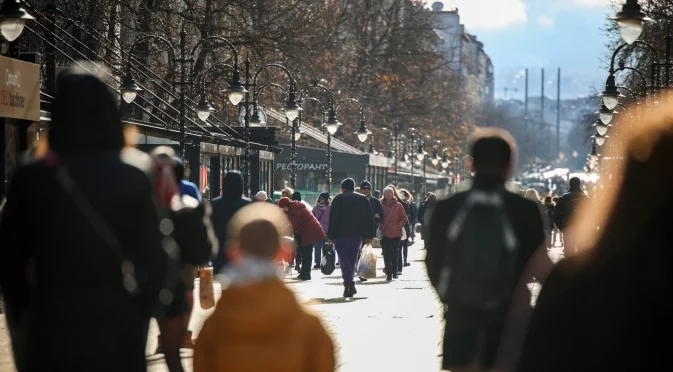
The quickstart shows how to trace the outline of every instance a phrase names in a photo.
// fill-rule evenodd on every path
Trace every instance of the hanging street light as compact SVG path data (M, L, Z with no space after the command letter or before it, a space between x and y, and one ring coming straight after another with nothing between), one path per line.
M425 153L423 148L422 143L419 143L418 148L416 155L417 159L420 161L422 161L425 157Z
M243 85L240 79L240 74L237 63L232 74L232 79L228 87L224 89L224 92L227 93L229 99L233 106L237 106L245 97L248 91Z
M593 139L592 145L592 149L590 155L590 160L592 163L592 165L597 165L599 159L599 155L597 152L597 147L596 149L597 141L595 137Z
M632 44L641 36L645 23L652 21L642 10L637 0L627 0L625 4L622 6L622 10L619 12L611 19L617 23L620 34L625 43Z
M595 113L599 115L599 117L600 121L604 124L608 124L612 121L613 117L617 112L615 110L611 110L609 109L603 104L601 108Z
M214 110L208 101L204 90L204 92L202 92L200 100L196 108L197 116L204 122L208 119L212 111L214 111Z
M304 134L304 132L303 128L299 128L301 129L295 131L294 137L295 141L298 141L301 137L302 134Z
M450 161L448 157L445 152L445 154L443 156L441 164L443 168L448 168Z
M371 133L367 128L364 119L362 119L360 125L359 129L357 132L357 136L360 142L365 143L368 137Z
M257 126L266 126L266 115L261 108L257 107L253 112L253 113L249 120L250 125Z
M19 0L5 0L0 6L0 32L7 41L12 42L16 40L23 32L26 20L34 20L34 17L27 12L21 5Z
M604 105L608 110L613 110L617 107L620 99L626 97L617 89L615 81L615 77L612 73L608 78L606 82L605 90L601 92L598 96L601 97Z
M440 158L439 156L436 147L435 149L434 147L432 156L431 161L434 166L437 166L440 160Z
M302 109L296 102L295 97L294 87L291 87L286 105L282 109L285 113L286 116L291 123L298 117L299 113Z
M335 110L331 107L328 112L328 119L325 124L324 124L326 128L330 135L334 135L338 130L339 126L343 125L337 120Z
M610 124L605 124L599 120L592 125L596 127L596 133L602 136L606 135L606 134L611 126L612 128L612 125Z
M605 144L606 140L609 136L605 135L601 135L597 133L594 136L595 141L598 146L602 146Z
M119 88L121 92L123 100L127 103L133 102L137 95L142 89L138 85L135 80L132 73L129 69L120 88Z

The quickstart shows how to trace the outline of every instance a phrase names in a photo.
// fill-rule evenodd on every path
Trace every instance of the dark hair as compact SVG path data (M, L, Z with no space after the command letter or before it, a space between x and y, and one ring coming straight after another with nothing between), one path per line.
M546 196L544 199L544 203L552 203L552 197L550 196Z
M581 181L578 177L574 177L569 180L569 185L571 190L576 190L581 188Z
M478 173L500 173L505 171L513 162L513 149L515 146L510 134L504 130L491 128L483 128L480 132L473 140L471 148L471 153L474 170Z
M185 167L183 162L182 159L176 157L172 159L174 160L173 168L174 175L175 177L177 182L179 183L183 180L185 171Z

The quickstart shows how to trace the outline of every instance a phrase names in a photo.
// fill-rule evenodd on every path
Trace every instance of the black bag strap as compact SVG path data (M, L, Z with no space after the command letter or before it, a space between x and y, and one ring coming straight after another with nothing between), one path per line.
M140 291L139 286L135 277L135 268L132 262L125 255L121 244L116 235L96 210L82 191L78 184L73 180L68 170L62 163L56 154L52 152L47 155L47 166L52 170L57 181L65 193L70 197L89 224L103 240L117 258L123 262L121 268L125 289L132 294L137 295Z

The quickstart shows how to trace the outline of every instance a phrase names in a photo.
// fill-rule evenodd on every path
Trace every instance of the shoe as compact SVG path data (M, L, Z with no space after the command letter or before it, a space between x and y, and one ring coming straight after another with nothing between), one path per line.
M357 294L357 290L355 286L355 283L353 282L351 283L350 284L353 295Z
M294 267L295 271L299 272L301 268L299 267L301 266L297 265Z
M400 274L393 274L392 278L393 276L393 279L398 279L398 275Z
M397 272L397 275L402 275L402 270L401 270Z
M307 281L311 280L310 276L309 278L306 278L304 277L300 275L294 278L296 280L303 281Z
M320 269L321 268L320 264L315 264L313 268L316 269Z
M387 269L383 268L383 273L386 274L386 270Z
M156 354L162 354L164 353L161 341L161 335L158 335L157 340L157 347L155 353Z
M353 287L348 283L344 283L344 287L345 287L343 295L344 298L352 298L354 294L353 291Z
M408 246L411 246L415 244L415 242L414 241L410 241L409 243L408 241Z
M410 265L410 263L406 262L408 263L404 263L404 267L409 267Z
M387 275L386 277L386 281L389 282L393 281L392 280L392 275Z
M362 282L366 282L368 280L366 278L360 277L359 276L359 280Z
M194 349L194 343L192 337L192 333L191 331L187 331L184 337L183 346L182 344L181 348L188 349Z

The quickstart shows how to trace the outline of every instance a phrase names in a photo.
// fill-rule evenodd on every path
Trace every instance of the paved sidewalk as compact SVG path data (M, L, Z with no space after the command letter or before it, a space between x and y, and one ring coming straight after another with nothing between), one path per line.
M375 371L417 371L430 372L439 370L440 363L442 327L441 305L430 285L422 261L426 252L422 249L422 241L418 241L409 251L410 267L405 268L402 277L391 283L386 283L382 273L383 259L378 260L379 277L364 283L357 283L358 294L352 299L346 300L342 297L343 287L339 269L326 278L319 270L312 270L312 282L298 282L288 279L286 284L297 293L299 300L318 313L335 341L340 372ZM157 345L158 326L152 321L147 346L148 372L168 372L161 355L152 355ZM14 371L9 349L9 342L5 329L4 315L0 315L0 371ZM206 318L212 312L202 310L198 303L198 295L190 327L196 338ZM186 350L183 354L186 371L192 371L191 351ZM562 256L562 249L558 247L549 252L555 262ZM539 290L539 285L530 285L531 290L535 295ZM380 256L381 249L374 249ZM198 279L195 287L198 294ZM220 288L216 285L216 294Z

